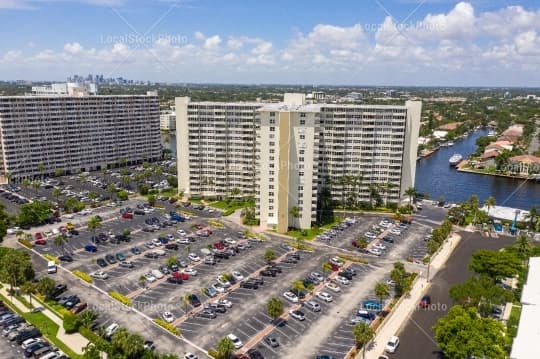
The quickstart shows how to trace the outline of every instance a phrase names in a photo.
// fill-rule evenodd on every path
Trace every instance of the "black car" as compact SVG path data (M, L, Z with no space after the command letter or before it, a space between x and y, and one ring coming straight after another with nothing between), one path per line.
M63 262L73 262L73 258L71 256L67 255L62 255L58 257L59 260Z
M250 359L264 359L264 357L261 352L256 349L252 349L254 348L250 349L249 349L247 353Z
M103 268L104 267L108 266L107 262L102 258L98 258L96 262L98 265L99 266Z
M138 209L133 212L135 215L145 215L145 212L142 210Z
M211 303L207 305L206 304L205 309L209 309L208 308L218 313L226 313L227 309L224 305L217 303Z
M34 353L43 348L49 348L49 346L47 343L43 342L36 342L25 349L24 356L29 358L33 356Z
M357 273L355 269L350 267L347 268L342 270L342 272L350 273L353 276L355 276Z
M276 277L276 272L268 269L265 269L260 272L260 275L270 277Z
M25 340L33 338L41 337L42 333L37 329L35 328L30 330L24 331L18 334L14 339L15 342L19 345L21 345Z
M57 301L60 305L64 305L67 302L78 296L74 295L70 295L68 294L58 299Z
M63 304L63 306L67 309L71 310L74 306L80 302L80 298L79 298L76 296L74 297Z
M339 276L343 277L349 280L352 280L353 278L353 274L350 272L346 271L342 271L338 273L338 277Z
M282 271L281 267L280 267L276 265L271 265L266 268L269 270L271 270L276 272L277 273L282 273Z
M174 243L167 243L165 246L166 249L173 250L178 250L179 247L178 244Z
M214 257L216 258L223 259L229 259L230 256L229 253L221 251L218 251L214 253Z
M188 299L189 299L190 304L195 307L197 307L201 305L201 301L199 299L195 294L191 294Z
M128 236L124 234L118 234L114 236L117 241L130 242L130 240L129 236Z
M168 277L167 280L167 282L174 284L182 284L183 282L184 281L180 278L174 277Z
M250 279L247 280L250 281L257 283L258 285L262 285L264 284L264 280L263 278L259 276L260 277L254 277Z
M141 252L139 248L138 247L134 247L129 250L134 254L137 255L141 254Z
M250 281L244 281L240 283L240 287L242 288L251 289L258 289L258 287L259 287L257 283Z
M300 260L301 259L300 254L299 252L295 252L288 255L288 256L293 258L297 260Z
M392 237L386 236L384 238L383 236L383 241L384 241L388 243L394 243L394 239Z
M110 254L105 256L105 260L110 264L115 264L117 262L114 256Z
M75 229L71 230L68 232L72 235L79 235L79 231Z
M297 260L295 258L291 257L287 257L282 260L283 263L294 264L298 263L297 262Z
M51 291L50 298L56 298L67 290L67 285L60 283L58 284L57 284L52 292Z
M159 257L160 256L156 253L152 252L148 252L144 254L144 257L152 259L155 259Z

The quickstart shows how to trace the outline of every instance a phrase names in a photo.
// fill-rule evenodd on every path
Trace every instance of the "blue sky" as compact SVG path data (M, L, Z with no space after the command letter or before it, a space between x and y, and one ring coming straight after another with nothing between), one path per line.
M383 85L459 85L540 86L540 5L539 1L473 0L465 2L438 0L417 1L413 0L312 1L168 0L0 0L0 79L62 80L71 74L102 73L107 76L171 82L279 83Z

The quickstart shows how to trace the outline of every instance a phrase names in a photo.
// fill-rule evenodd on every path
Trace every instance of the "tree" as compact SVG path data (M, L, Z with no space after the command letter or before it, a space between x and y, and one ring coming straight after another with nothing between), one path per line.
M525 217L528 222L529 231L530 230L536 230L537 228L537 224L540 217L540 212L536 206L532 206L529 211Z
M19 213L17 217L16 222L19 226L34 225L38 225L44 223L51 215L52 204L47 201L37 201L28 203L21 205L19 209Z
M122 190L117 193L117 195L118 199L122 201L123 201L127 200L129 196L128 197L128 192L124 190Z
M168 267L172 267L172 266L177 264L177 258L174 256L172 255L167 258L167 262L166 262Z
M434 327L436 343L444 354L450 358L468 358L475 357L479 358L502 359L506 357L505 344L507 342L505 338L505 332L503 324L494 319L479 317L475 308L464 308L458 305L451 308L446 316L440 318Z
M326 279L327 273L330 273L332 270L333 269L331 264L327 262L324 262L322 265L323 274Z
M284 305L283 301L279 298L275 297L271 297L267 304L267 312L270 317L274 320L275 320L280 317L283 313L284 309Z
M477 307L481 302L485 302L493 304L501 304L514 301L514 296L512 292L494 284L495 280L484 275L479 276L473 276L461 284L455 285L450 287L449 293L454 302L465 307ZM489 315L491 312L491 305L489 308Z
M61 233L55 237L53 241L54 245L60 248L62 252L63 256L65 254L64 249L65 249L65 245L67 242L68 237L67 236L65 233Z
M362 321L355 324L353 328L352 333L356 343L357 348L363 347L363 358L365 358L365 352L367 344L373 339L375 335L374 331L368 323Z
M166 177L169 186L174 188L178 187L178 181L177 177L173 175L170 175Z
M301 292L306 289L306 288L303 281L301 280L297 280L293 282L291 286L291 291L297 295L298 296L300 295L300 291Z
M414 199L417 195L417 192L415 188L413 187L408 187L405 192L405 193L409 198L409 206L412 207L412 203Z
M484 274L494 279L499 279L509 277L511 277L520 273L523 265L520 259L513 254L507 251L499 251L482 249L475 252L473 255L469 265L469 269L479 274Z
M383 300L390 295L390 290L389 285L383 282L378 282L374 288L374 292L375 296L379 299L381 306L382 308L383 306Z
M101 222L102 222L101 218L97 216L93 216L89 221L87 224L87 226L88 230L92 232L92 242L95 242L95 233L97 229L101 228L102 224Z
M56 284L54 280L51 278L47 277L43 277L38 281L37 286L37 290L39 293L47 298L51 296L51 295L55 289Z
M276 259L276 255L275 251L271 249L267 249L264 254L264 259L268 262L272 261Z
M495 207L496 203L496 201L494 197L493 196L489 196L485 201L484 204L487 208L487 213L489 217L489 212L491 208Z
M32 261L29 253L25 251L9 248L4 248L0 254L0 282L7 283L10 285L12 291L14 287L17 287L23 283L34 278L35 273L32 267Z
M32 281L27 281L20 286L20 290L25 294L28 295L29 299L30 305L32 305L32 296L36 294L38 292L38 288L37 283L36 283Z
M136 359L140 357L144 351L144 342L143 338L138 335L133 334L128 332L126 328L119 328L113 335L111 339L112 349L112 357L115 357L114 354L123 354L123 358L132 359Z
M150 194L149 196L148 194L148 203L151 207L155 206L156 202L156 196L154 194Z
M99 315L95 312L91 310L87 310L80 314L81 327L82 326L89 329L90 329L93 323L98 317Z
M111 194L111 198L115 198L114 197L117 192L117 189L115 185L111 183L111 184L108 185L106 189L108 193L109 192Z
M227 338L229 337L223 337L225 338L220 339L217 345L216 350L216 359L230 359L235 349L234 344L231 339Z
M297 220L300 216L300 210L298 206L292 206L294 207L290 208L289 214L294 218L294 227L297 228L298 228Z
M5 211L5 209L4 205L0 203L0 242L2 242L7 232L8 227L10 222L10 219L8 215Z
M86 347L84 347L83 352L82 359L101 359L101 353L97 346L95 345L91 342L90 341Z
M62 194L61 190L58 188L54 188L52 192L53 197L57 200L55 201L58 202L59 198Z
M138 190L139 194L143 196L148 195L149 189L148 185L147 185L143 183L138 186Z
M33 187L37 196L38 190L40 188L41 184L39 180L35 180L31 182L32 189Z
M405 292L406 286L405 276L406 272L403 263L399 262L395 262L397 263L394 263L394 267L390 274L390 279L396 283L395 286L395 290L397 295L400 295Z
M520 234L520 235L517 240L517 245L518 253L521 259L524 260L528 258L530 254L531 250L531 245L528 237L524 234Z

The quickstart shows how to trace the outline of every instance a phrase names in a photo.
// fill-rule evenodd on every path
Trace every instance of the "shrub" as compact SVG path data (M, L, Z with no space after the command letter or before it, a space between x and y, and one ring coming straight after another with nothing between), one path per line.
M93 281L92 277L88 274L84 272L78 270L74 270L73 273L75 275L86 282L91 284Z
M124 190L117 192L117 196L119 200L124 201L128 199L128 192Z
M172 334L176 336L180 336L180 330L171 324L166 322L163 320L159 319L155 319L154 322L165 329L172 333Z
M129 298L122 294L118 292L114 291L110 291L108 294L113 298L117 300L123 304L127 306L132 306L132 302Z
M59 264L59 262L60 262L58 258L52 255L48 254L44 254L43 257L49 261L53 261L57 264Z
M88 328L84 327L85 326L80 326L79 329L79 333L84 337L90 341L92 343L98 346L98 347L106 349L110 344L110 343Z
M345 255L339 255L340 258L344 260L347 260L353 262L359 263L368 264L368 261L357 257Z
M217 220L208 220L208 223L214 227L219 228L225 227L223 226L225 225L221 222Z
M76 315L72 313L68 313L64 315L63 320L63 327L67 334L71 334L74 333L78 331L81 324L80 318Z
M225 211L222 214L222 216L228 216L232 215L235 211L234 209L229 209Z
M18 238L18 242L22 245L30 249L33 247L33 244L29 241L25 239L20 238L19 240Z

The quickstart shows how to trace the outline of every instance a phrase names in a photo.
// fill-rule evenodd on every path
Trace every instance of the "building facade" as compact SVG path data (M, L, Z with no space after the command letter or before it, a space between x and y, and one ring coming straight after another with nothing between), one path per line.
M10 178L14 180L56 173L59 169L71 174L82 171L97 170L123 162L134 163L143 160L154 160L160 158L162 152L159 129L159 99L156 92L146 95L124 96L68 96L60 95L14 96L0 97L0 173L5 181Z
M176 129L176 116L175 112L170 110L165 110L167 111L161 111L160 116L160 130L167 131L175 131Z
M242 194L254 194L256 199L256 213L263 227L276 228L278 232L285 232L289 227L308 228L319 218L324 201L345 202L352 204L366 203L398 203L408 187L414 187L421 102L407 101L404 106L370 105L305 104L305 96L296 94L286 94L283 103L219 104L191 103L186 99L177 99L177 110L180 101L186 101L186 115L177 118L178 136L178 160L179 182L187 194L219 197L228 195L232 187L224 183L242 183ZM216 127L223 121L221 108L235 108L239 106L245 109L241 120L237 116L228 120L245 129L241 146L243 157L228 150L227 142L233 141L232 135L223 132L219 135L220 146L214 146ZM223 156L234 163L246 161L250 164L235 172L227 171L216 161ZM205 109L201 115L201 105Z

